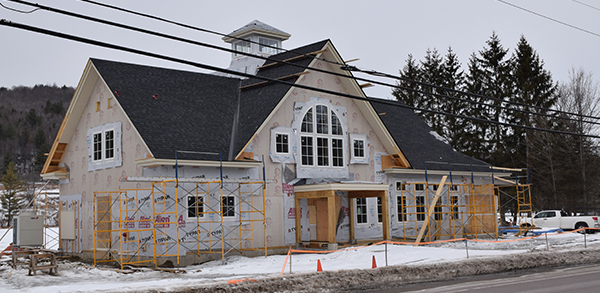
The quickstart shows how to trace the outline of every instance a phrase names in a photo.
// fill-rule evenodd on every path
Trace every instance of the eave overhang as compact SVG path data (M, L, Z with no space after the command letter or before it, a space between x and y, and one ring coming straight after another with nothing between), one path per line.
M386 191L389 189L389 185L380 183L350 183L338 183L316 184L304 185L294 186L294 192L303 192L326 191L330 190L339 191Z
M262 162L258 161L225 161L221 163L220 161L189 160L182 160L166 159L148 158L136 160L135 162L138 167L145 167L168 166L176 166L176 162L178 166L185 166L208 167L218 167L222 166L228 168L257 168L262 166Z

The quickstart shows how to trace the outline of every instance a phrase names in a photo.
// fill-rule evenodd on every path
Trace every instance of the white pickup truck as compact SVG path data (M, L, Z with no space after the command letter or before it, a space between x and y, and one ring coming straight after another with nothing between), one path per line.
M600 228L600 223L597 216L569 216L566 212L557 210L547 210L537 213L533 218L533 225L540 227L544 227L559 228L565 230L570 230L584 228ZM590 229L586 232L590 233L594 233L596 230Z

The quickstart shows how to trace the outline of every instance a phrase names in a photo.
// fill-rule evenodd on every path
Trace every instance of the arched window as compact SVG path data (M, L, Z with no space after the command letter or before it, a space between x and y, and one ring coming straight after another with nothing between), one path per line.
M344 142L343 129L340 120L334 110L325 105L317 104L308 109L302 120L300 132L300 146L301 158L300 165L305 166L330 167L344 167Z

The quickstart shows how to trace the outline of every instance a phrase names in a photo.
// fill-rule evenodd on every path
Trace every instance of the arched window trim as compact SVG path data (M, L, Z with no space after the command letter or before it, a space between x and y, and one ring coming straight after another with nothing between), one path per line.
M327 168L343 169L347 167L348 158L346 150L346 125L340 117L342 114L330 103L318 102L305 109L302 113L300 122L299 141L299 158L298 162L302 167ZM325 113L327 117L326 127L324 130L325 121L321 119ZM323 151L327 152L326 156L321 155Z

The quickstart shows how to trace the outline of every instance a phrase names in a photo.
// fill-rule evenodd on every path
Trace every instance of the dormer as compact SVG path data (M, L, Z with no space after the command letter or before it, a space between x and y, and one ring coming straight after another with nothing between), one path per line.
M255 20L232 32L222 39L226 42L231 44L231 48L237 52L232 54L232 60L229 67L230 70L252 74L256 74L256 69L263 64L266 60L251 57L237 53L238 52L250 53L256 55L266 57L276 54L281 51L277 48L282 48L282 42L288 39L291 35L257 20Z

